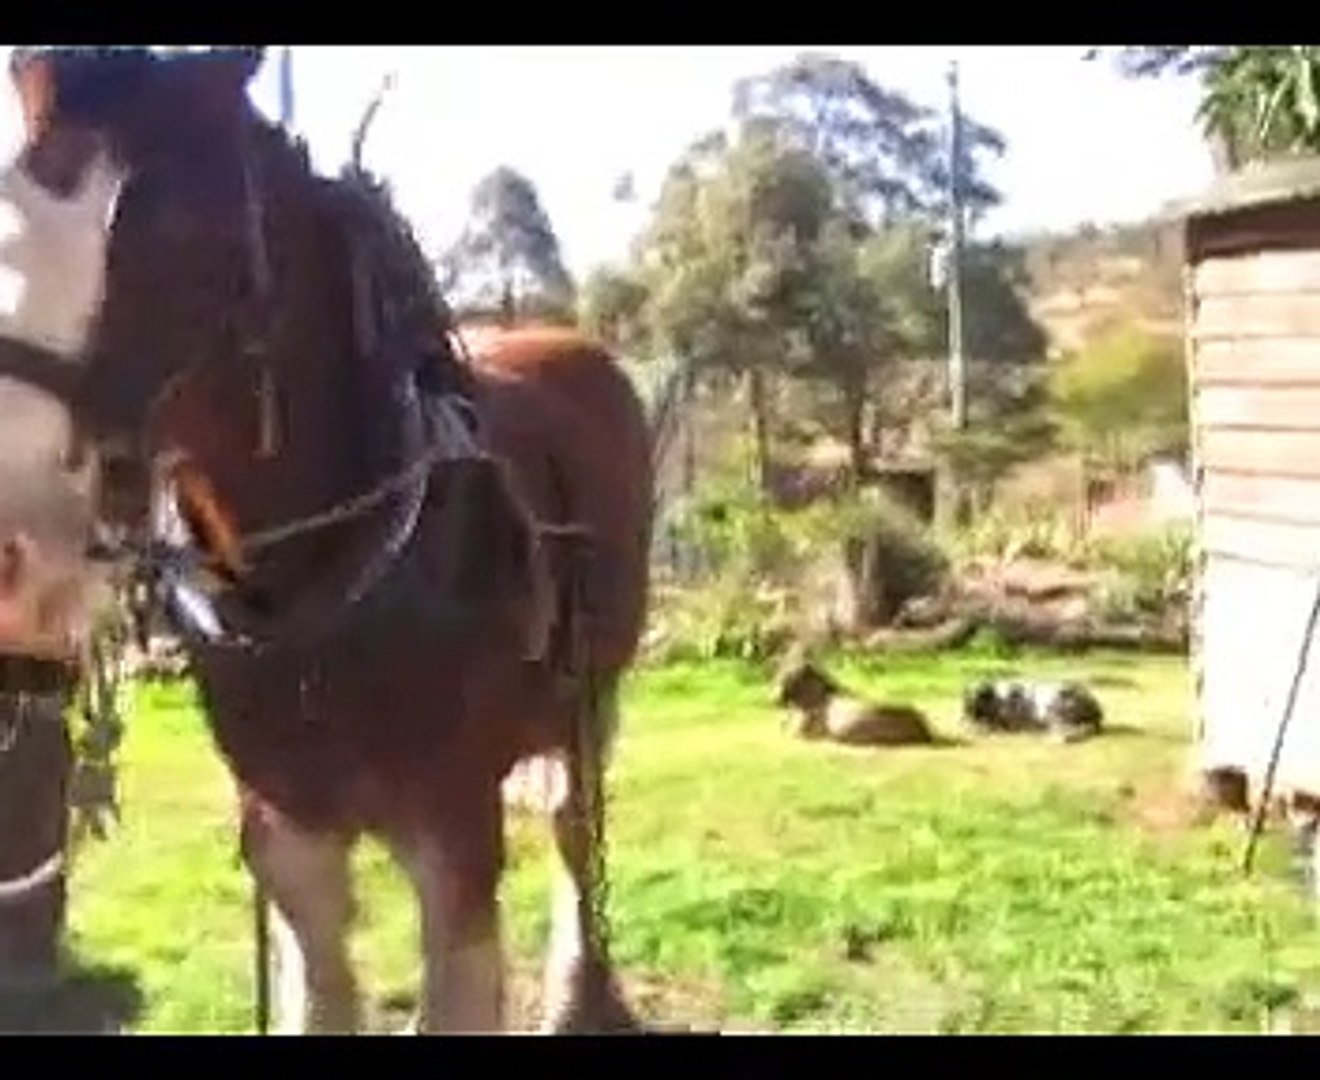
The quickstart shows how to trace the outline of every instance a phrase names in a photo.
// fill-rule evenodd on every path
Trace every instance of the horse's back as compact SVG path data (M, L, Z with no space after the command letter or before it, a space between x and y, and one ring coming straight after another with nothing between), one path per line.
M591 591L592 621L602 631L593 646L601 660L615 666L627 663L635 652L645 621L652 506L652 473L650 435L644 409L630 379L606 347L574 330L547 325L507 330L480 329L463 335L472 352L492 447L511 462L520 486L544 522L584 525L590 531L593 554Z

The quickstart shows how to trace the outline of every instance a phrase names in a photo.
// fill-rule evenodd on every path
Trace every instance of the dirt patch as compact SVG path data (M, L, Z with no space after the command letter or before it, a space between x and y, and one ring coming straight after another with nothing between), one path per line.
M1119 791L1125 806L1119 818L1146 832L1156 835L1168 835L1205 827L1220 813L1199 794L1182 789L1172 783L1146 785L1142 787L1126 786Z
M747 1033L771 1030L767 1025L725 1018L718 988L686 981L661 979L648 974L624 973L622 981L628 1001L652 1033L700 1034L705 1033ZM517 964L511 972L508 988L508 1029L516 1033L535 1033L540 1021L540 973L532 965ZM394 994L374 1004L368 1023L371 1030L377 1032L402 1032L412 1021L417 999L412 995Z

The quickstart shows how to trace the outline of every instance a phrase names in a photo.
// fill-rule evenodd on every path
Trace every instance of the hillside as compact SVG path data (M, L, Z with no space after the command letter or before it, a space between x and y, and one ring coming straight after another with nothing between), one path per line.
M1183 237L1178 222L1148 222L1101 228L1089 226L1068 234L1046 234L1019 242L1025 253L1030 311L1048 333L1054 350L1076 347L1092 327L1116 315L1135 318L1154 331L1180 336L1183 329L1182 271L1183 267Z

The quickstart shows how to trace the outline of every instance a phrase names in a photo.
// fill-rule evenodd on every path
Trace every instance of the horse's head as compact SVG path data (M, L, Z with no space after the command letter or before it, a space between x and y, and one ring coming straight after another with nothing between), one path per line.
M164 55L141 48L16 50L11 72L22 106L26 137L19 157L0 172L0 653L51 654L74 649L103 590L91 539L97 517L119 520L146 508L109 497L146 491L132 471L146 461L155 418L182 374L199 370L234 334L235 293L251 288L250 201L244 139L255 118L244 91L261 60L261 49L244 47Z
M837 695L840 689L837 683L813 663L804 658L787 663L778 674L776 702L780 707L789 707L807 711L818 710L833 696Z

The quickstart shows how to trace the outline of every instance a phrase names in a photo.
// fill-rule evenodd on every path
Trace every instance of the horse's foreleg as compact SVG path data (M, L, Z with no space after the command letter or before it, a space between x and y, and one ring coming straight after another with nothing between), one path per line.
M552 927L545 973L542 1032L555 1033L634 1030L639 1026L617 987L603 934L606 928L606 913L597 909L603 870L596 862L603 852L604 815L603 806L604 747L596 750L582 749L553 758L556 771L551 817L556 862L552 895ZM601 708L617 708L613 691L602 694Z
M351 842L342 836L307 833L279 815L245 806L242 819L242 846L245 863L267 894L270 903L274 976L275 1031L284 1034L356 1032L361 1024L361 1005L356 979L348 956L347 939L354 909L349 864Z
M418 889L424 971L419 1033L486 1033L503 1031L504 964L497 888L503 866L503 818L499 787L494 784L477 806L468 804L448 809L449 818L408 852L405 863Z

